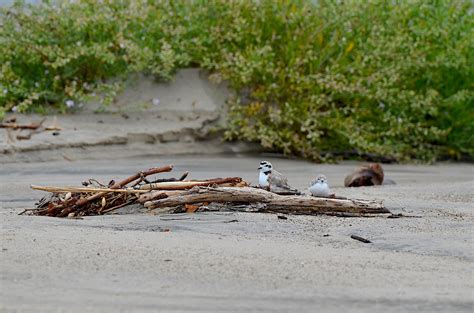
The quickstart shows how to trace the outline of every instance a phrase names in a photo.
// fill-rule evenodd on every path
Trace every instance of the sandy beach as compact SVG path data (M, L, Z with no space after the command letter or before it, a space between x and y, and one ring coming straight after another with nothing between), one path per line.
M398 182L395 186L343 188L343 177L358 164L349 162L336 165L320 165L307 162L260 155L245 155L189 156L184 155L104 160L91 160L9 164L0 171L1 211L0 312L316 312L472 312L474 303L473 240L474 176L473 166L468 164L406 165L384 165L386 176ZM92 217L76 220L16 215L25 207L30 207L45 194L28 189L30 184L75 185L90 177L106 180L125 177L143 168L173 163L177 174L189 169L191 179L207 177L240 176L250 182L256 183L258 162L263 159L271 161L278 170L287 174L292 185L301 189L318 173L325 173L337 195L359 198L384 200L391 212L417 217L405 218L345 218L326 216L289 216L285 221L272 214L244 213L225 213L112 215ZM369 239L373 242L367 245L349 237L353 234Z

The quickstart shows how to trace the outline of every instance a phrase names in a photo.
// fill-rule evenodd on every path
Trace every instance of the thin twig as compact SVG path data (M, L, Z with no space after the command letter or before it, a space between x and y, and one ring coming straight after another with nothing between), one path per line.
M23 215L26 211L27 213L27 209L24 209L24 210L18 213L17 215Z
M157 179L151 182L147 182L147 184L151 184L165 182L171 182L182 181L188 176L189 172L185 172L181 177L177 179L175 178L169 178Z
M81 187L69 187L65 186L63 187L47 186L43 186L31 185L30 187L31 189L45 191L54 193L69 192L81 193L98 192L124 193L129 194L145 193L149 192L148 190L130 189L121 189L103 188Z

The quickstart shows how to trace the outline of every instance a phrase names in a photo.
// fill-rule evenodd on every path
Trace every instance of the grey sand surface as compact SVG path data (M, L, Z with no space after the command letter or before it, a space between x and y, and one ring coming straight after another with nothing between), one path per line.
M384 165L387 175L399 184L392 186L347 189L342 187L343 179L357 164L319 165L301 161L258 156L219 155L215 156L177 156L138 158L120 158L102 161L87 160L72 162L63 161L2 166L0 174L1 229L0 294L0 311L11 312L279 312L472 312L474 303L473 290L473 166L465 164L425 166ZM175 215L111 215L74 220L16 215L23 207L31 207L44 193L29 190L29 184L74 185L90 177L106 180L126 177L138 170L174 162L176 176L186 169L190 171L190 178L240 176L251 182L256 183L258 161L268 158L279 171L287 174L292 185L302 189L317 173L325 173L337 195L371 199L383 199L392 212L421 217L390 219L385 217L365 218L343 218L324 216L288 216L288 220L282 220L271 214L235 213L210 213ZM349 237L352 233L372 240L373 244L364 244Z

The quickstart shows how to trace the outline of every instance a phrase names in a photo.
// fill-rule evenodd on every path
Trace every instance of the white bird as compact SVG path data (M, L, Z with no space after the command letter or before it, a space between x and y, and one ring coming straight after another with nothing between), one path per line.
M330 189L328 185L327 179L325 175L319 174L316 178L316 179L311 182L311 186L309 188L310 193L314 196L319 197L330 197L331 193Z
M259 185L260 187L278 194L301 194L298 190L288 185L287 179L285 176L274 169L273 168L271 163L267 161L261 161L258 170L260 170L259 175Z

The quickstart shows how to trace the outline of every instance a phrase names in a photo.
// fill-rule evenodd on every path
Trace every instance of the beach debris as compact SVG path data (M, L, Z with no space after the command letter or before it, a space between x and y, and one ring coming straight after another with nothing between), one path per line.
M160 178L152 180L150 176L173 171L173 165L152 168L139 172L123 180L117 182L112 180L108 183L102 183L96 179L92 179L82 182L82 186L44 186L32 185L31 189L51 192L51 196L43 198L36 204L36 208L25 210L20 214L41 215L72 218L84 216L109 214L120 208L130 205L138 206L148 210L154 214L167 213L190 213L206 211L229 211L277 213L279 219L287 219L283 214L307 214L311 215L322 214L334 215L341 214L349 214L353 216L361 216L390 213L380 201L339 198L320 198L307 195L281 195L256 187L252 187L240 177L233 177L192 180L187 180L188 172L183 173L179 178Z
M36 129L40 128L45 120L45 118L44 118L39 122L33 122L29 124L20 124L16 122L18 118L14 117L12 118L6 119L4 122L0 123L0 128L7 128L15 130L22 129Z
M355 235L351 235L350 237L355 240L357 240L364 243L372 243L371 241L365 238Z
M14 142L16 138L16 140L30 140L33 135L46 131L52 131L54 135L58 135L60 130L63 130L58 124L56 116L53 119L53 123L49 126L44 126L46 119L45 117L38 122L32 122L28 124L23 124L17 123L17 116L12 116L7 118L0 124L0 128L6 129L9 142ZM16 131L16 136L13 136L12 131ZM24 130L27 133L23 133Z
M384 172L381 165L378 163L369 163L371 164L361 166L357 168L354 172L345 177L344 183L345 187L356 187L367 186L382 185L384 178Z
M192 213L196 212L197 208L198 210L200 206L198 205L189 204L185 204L186 213Z

